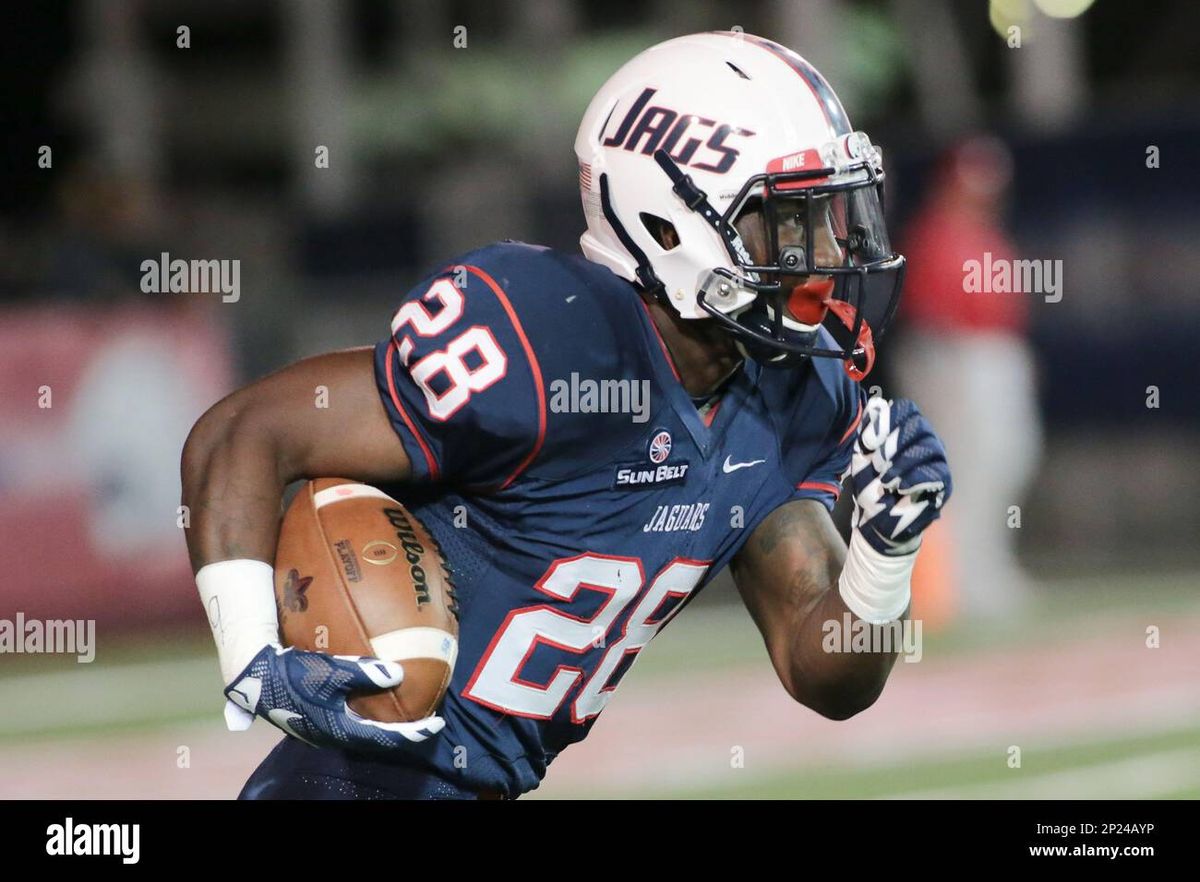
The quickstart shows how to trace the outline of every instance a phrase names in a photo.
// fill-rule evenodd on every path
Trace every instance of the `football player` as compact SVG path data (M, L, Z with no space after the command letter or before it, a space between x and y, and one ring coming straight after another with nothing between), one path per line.
M951 492L942 444L911 401L868 398L859 386L899 297L904 260L890 248L883 214L881 153L853 128L829 84L801 56L768 40L741 33L704 33L670 40L638 55L607 81L588 107L575 142L586 227L580 256L507 240L458 256L401 298L386 337L375 346L308 358L233 393L198 420L183 451L183 501L193 511L188 546L218 648L231 729L261 716L287 733L242 789L243 798L516 797L536 787L562 749L584 738L641 649L727 564L789 696L830 719L846 719L871 705L884 686L896 653L831 653L823 650L823 624L846 616L881 625L907 616L911 573L921 537ZM410 723L371 722L346 707L348 693L399 684L403 663L281 649L272 580L281 498L290 481L338 475L381 486L404 501L438 540L453 570L460 607L460 647L454 674L438 715ZM648 408L634 413L555 393L590 382L598 389L648 388ZM845 545L829 517L844 479L854 496L853 532ZM328 387L328 409L312 406L316 386Z

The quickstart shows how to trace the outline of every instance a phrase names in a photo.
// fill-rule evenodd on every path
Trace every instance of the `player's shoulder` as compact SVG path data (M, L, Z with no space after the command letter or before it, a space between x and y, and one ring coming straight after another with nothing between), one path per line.
M526 470L539 475L569 473L576 465L572 450L601 455L597 447L623 443L631 420L618 409L596 408L582 390L624 385L643 391L643 379L653 374L646 326L649 321L636 288L607 269L579 257L540 246L507 240L461 254L411 288L392 317L390 339L377 346L377 381L398 429L426 457L429 475L457 475L474 484L505 486Z
M548 246L511 239L505 239L484 245L462 254L458 261L464 265L486 268L503 275L508 275L518 282L543 280L546 276L561 272L571 265L574 255ZM582 261L598 268L598 264Z
M450 338L468 329L477 336L490 336L508 355L554 372L582 368L597 372L614 371L645 349L639 330L644 323L643 306L635 287L606 268L579 255L514 240L503 240L460 254L409 289L392 320L392 333L399 340L417 330L416 353L443 348Z
M448 269L468 285L472 277L479 279L509 304L522 320L564 322L563 327L582 326L601 317L625 318L637 307L637 293L631 284L608 269L583 257L541 245L506 239L479 248L458 257Z
M656 348L651 321L637 288L608 269L579 255L514 240L493 244L463 257L466 270L503 292L528 343L532 361L541 375L540 394L545 397L547 430L543 452L529 472L542 478L572 473L587 463L605 460L644 431L642 425L630 419L629 408L645 409L644 419L666 404L666 397L647 391L654 381ZM601 391L617 389L616 400Z
M491 326L495 322L514 328L530 358L538 363L548 379L578 371L607 377L631 368L644 370L645 348L642 331L644 307L635 287L606 268L576 254L514 240L504 240L463 254L444 269L464 296L467 321Z

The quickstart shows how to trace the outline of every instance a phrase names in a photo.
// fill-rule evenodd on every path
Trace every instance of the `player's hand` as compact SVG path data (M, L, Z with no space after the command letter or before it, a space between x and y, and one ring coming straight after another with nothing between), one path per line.
M262 717L289 735L318 747L333 747L368 752L385 752L401 749L436 735L444 726L444 719L437 715L410 722L382 722L364 718L348 706L347 700L351 693L378 691L400 685L404 675L400 664L370 657L338 656L292 649L273 644L264 647L224 692L230 702L245 712Z
M868 401L847 475L854 497L853 525L877 552L894 555L910 553L919 546L921 533L939 516L942 507L951 494L952 484L943 444L914 403L906 399L885 400L876 395Z

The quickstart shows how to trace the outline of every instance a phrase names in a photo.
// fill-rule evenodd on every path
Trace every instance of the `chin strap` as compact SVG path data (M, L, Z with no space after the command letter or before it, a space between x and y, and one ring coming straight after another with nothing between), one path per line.
M753 263L751 258L736 229L724 220L722 215L709 202L707 194L696 185L691 177L685 174L670 157L666 150L660 148L652 155L655 161L672 182L672 190L678 196L688 209L699 214L720 237L729 256L735 265ZM757 282L755 273L749 275Z
M873 367L875 359L875 347L872 332L868 323L860 318L857 310L845 301L829 299L826 303L829 309L841 322L852 336L857 322L859 329L857 338L854 342L853 355L842 362L847 373L854 381L861 381L869 374Z

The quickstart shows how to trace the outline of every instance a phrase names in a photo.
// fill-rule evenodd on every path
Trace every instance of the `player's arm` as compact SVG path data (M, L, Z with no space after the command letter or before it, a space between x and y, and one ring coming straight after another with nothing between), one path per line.
M734 578L745 603L763 635L772 663L790 696L829 718L844 719L870 706L880 694L895 660L896 652L827 652L825 639L832 628L892 625L908 616L911 574L923 531L936 519L952 488L943 445L912 401L874 398L867 402L844 476L854 497L853 529L848 549L834 528L827 508L813 498L787 502L761 522L733 563ZM869 645L897 645L872 640Z
M216 561L246 558L272 563L278 536L281 500L285 486L297 479L336 476L368 482L402 480L410 474L409 460L388 419L375 384L373 348L366 347L306 358L244 387L215 404L195 424L184 446L182 462L183 504L189 507L191 522L186 541L194 571Z
M286 732L316 745L395 750L435 734L445 723L438 716L408 723L380 723L358 717L345 702L351 693L391 687L401 683L404 670L395 663L298 651L280 648L272 572L284 488L293 480L334 475L365 481L403 480L410 475L409 459L389 423L375 385L373 348L362 348L305 359L232 393L207 411L192 428L182 456L183 503L191 512L186 542L217 646L227 699L226 719L231 729L247 728L255 714L266 718Z
M897 653L836 653L824 651L825 622L835 622L840 630L849 611L837 588L847 549L823 504L810 498L789 502L775 510L756 529L733 562L732 571L739 593L763 637L772 663L785 689L795 700L831 719L845 719L870 706L882 691Z

